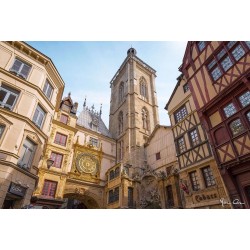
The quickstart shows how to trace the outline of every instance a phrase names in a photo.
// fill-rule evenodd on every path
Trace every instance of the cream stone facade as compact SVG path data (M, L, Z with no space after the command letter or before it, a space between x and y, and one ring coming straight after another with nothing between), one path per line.
M23 42L0 42L0 124L1 128L0 151L0 207L7 208L19 208L30 203L30 200L38 179L38 170L41 165L41 161L51 128L51 123L63 91L64 83L59 73L49 58Z
M187 82L184 76L180 75L176 86L169 101L166 106L170 119L175 142L178 161L180 169L179 173L182 202L184 208L232 208L228 205L222 206L220 199L228 200L228 194L221 177L215 160L205 131L201 123Z
M148 165L158 174L158 183L159 191L161 199L161 208L181 208L182 206L180 194L179 179L179 165L177 160L175 147L173 134L170 126L165 126L157 125L154 130L149 139L145 145Z

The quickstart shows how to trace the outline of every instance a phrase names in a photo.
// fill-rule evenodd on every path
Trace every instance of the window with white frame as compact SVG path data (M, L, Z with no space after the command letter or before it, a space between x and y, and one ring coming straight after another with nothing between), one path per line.
M18 166L22 168L27 170L30 169L34 156L36 149L36 144L30 140L31 139L26 138L23 144L21 151L20 157L18 161Z
M53 88L49 81L47 80L46 80L43 90L43 92L50 101L51 99L51 97L53 92Z
M177 123L184 119L188 114L187 110L185 106L182 106L179 110L174 113L174 115L176 123Z
M16 58L13 65L10 70L10 71L15 73L16 75L20 76L25 79L27 79L29 73L31 68L31 66L26 63L25 63L19 59Z
M10 110L12 110L16 102L19 95L19 91L16 90L4 84L3 83L0 87L0 107L2 107L6 108Z
M41 107L39 104L38 104L36 109L32 120L35 124L37 126L40 128L41 128L45 118L46 113L45 112Z
M236 108L234 104L235 103L229 103L228 105L223 108L225 114L227 118L231 116L237 112Z

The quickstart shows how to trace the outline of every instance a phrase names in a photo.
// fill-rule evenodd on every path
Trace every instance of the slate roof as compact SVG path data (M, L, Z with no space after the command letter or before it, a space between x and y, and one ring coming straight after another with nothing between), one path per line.
M85 106L84 106L78 117L77 124L78 125L85 128L95 131L105 136L112 138L111 134L104 123L101 117L101 113L96 112L93 108L91 109ZM97 131L91 126L96 125L97 127Z

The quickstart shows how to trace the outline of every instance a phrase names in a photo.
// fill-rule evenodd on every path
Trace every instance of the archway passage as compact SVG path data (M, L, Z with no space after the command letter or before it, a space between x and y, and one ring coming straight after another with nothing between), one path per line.
M64 198L67 198L67 202L66 207L68 209L96 209L100 208L98 204L95 200L95 199L91 197L86 195L76 194L66 194L65 193Z

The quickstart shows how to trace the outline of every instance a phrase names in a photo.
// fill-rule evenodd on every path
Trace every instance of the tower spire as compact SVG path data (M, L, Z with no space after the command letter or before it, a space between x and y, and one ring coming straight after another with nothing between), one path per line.
M99 114L101 118L102 112L102 103L100 107L100 111Z
M83 107L86 107L86 95L85 98L84 102Z

